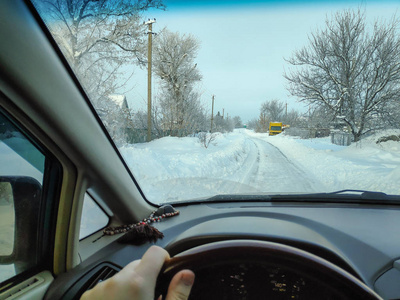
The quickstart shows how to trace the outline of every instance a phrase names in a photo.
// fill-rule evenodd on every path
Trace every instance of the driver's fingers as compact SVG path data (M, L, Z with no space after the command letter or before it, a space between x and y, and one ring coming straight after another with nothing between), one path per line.
M168 289L168 293L166 299L167 300L184 300L188 299L190 292L194 282L195 276L193 272L189 270L183 270L179 272L172 278L172 279Z
M157 276L161 269L165 261L165 260L169 259L169 255L167 251L157 246L151 246L146 252L143 256L139 263L135 265L135 272L140 275L147 280L155 284Z

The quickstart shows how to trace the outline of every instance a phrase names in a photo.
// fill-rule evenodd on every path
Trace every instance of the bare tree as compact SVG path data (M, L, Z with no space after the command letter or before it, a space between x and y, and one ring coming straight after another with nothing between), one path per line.
M236 116L234 117L233 118L234 127L236 128L241 128L243 127L243 123L240 117L241 116Z
M301 126L301 115L298 110L292 109L283 117L285 118L282 119L285 124L292 126Z
M258 119L256 118L252 118L254 119L249 120L246 125L247 130L248 129L257 130L258 123Z
M210 143L214 141L216 138L218 134L219 133L215 133L201 132L197 135L199 140L199 141L202 146L207 149L209 147Z
M286 113L286 103L277 99L273 99L265 102L261 104L259 119L255 122L257 122L255 128L257 132L267 132L269 128L269 122L282 122L285 124L292 126L301 126L301 115L298 110L292 109Z
M261 104L261 113L264 113L266 118L270 121L282 121L285 115L285 103L276 99L272 99L274 100L267 101Z
M359 140L361 135L373 129L379 124L384 124L383 120L379 118L384 108L392 106L399 108L400 87L399 83L400 75L400 41L398 35L398 21L394 18L386 23L376 21L371 29L367 28L364 13L360 11L347 10L336 13L331 19L327 19L325 29L316 31L309 36L309 46L295 52L288 62L297 68L283 75L289 81L288 89L290 93L313 106L322 107L329 110L333 116L341 116L351 129L355 141Z
M260 114L259 118L258 118L255 130L257 132L265 133L266 132L269 130L269 123L267 115L265 112L261 111Z
M171 135L181 136L201 130L200 125L204 119L204 109L201 104L200 99L200 95L195 89L195 84L201 80L201 76L194 61L196 57L199 47L199 43L193 36L171 32L165 29L154 42L154 68L156 75L160 78L161 88L159 99L163 121L162 122L164 128L169 131Z

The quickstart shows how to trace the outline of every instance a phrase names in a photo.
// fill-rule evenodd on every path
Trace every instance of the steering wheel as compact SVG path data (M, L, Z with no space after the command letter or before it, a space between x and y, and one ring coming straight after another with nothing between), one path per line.
M190 269L195 273L196 277L189 299L204 299L208 300L219 299L348 299L361 299L372 300L381 299L377 294L357 278L335 265L317 256L296 248L272 242L248 240L231 240L211 243L199 246L180 253L165 263L157 280L156 291L156 300L161 293L165 299L169 284L173 276L182 269Z

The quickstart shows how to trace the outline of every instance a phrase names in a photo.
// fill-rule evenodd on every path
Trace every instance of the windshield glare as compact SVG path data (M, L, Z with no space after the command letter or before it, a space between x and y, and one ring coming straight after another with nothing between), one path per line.
M36 0L35 5L84 88L147 199L156 204L211 197L216 195L291 194L331 192L346 189L374 191L400 195L400 37L398 12L400 4L393 1L275 1L222 1L120 0L92 1L70 0Z

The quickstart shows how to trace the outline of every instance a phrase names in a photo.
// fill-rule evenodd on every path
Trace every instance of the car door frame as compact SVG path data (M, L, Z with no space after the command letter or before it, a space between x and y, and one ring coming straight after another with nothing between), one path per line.
M56 276L71 269L80 263L79 252L79 232L84 194L89 190L104 210L110 212L111 224L116 225L140 220L149 214L154 208L145 198L94 110L85 93L47 29L30 2L21 0L11 1L6 0L0 3L0 37L8 42L0 44L0 92L9 100L1 102L1 106L14 118L60 162L63 174L59 183L60 195L57 200L58 207L54 238L53 269L49 271ZM92 246L98 250L106 244L102 242Z

